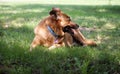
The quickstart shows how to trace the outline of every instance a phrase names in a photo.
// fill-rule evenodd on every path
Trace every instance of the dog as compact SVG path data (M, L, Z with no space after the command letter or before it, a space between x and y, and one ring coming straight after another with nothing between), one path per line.
M41 45L47 47L49 48L47 49L52 49L65 46L69 46L69 47L73 45L74 42L77 42L78 44L89 45L96 45L96 43L94 41L88 40L83 36L79 29L79 27L76 23L72 22L69 16L61 11L59 8L51 8L53 9L49 12L49 16L44 19L35 27L34 32L35 36L32 42L30 47L30 51L32 51L32 49L39 45Z

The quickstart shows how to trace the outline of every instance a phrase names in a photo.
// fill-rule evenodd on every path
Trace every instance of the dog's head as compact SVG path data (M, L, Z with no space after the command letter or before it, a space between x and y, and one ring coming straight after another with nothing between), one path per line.
M65 26L69 26L73 28L77 28L78 26L78 25L71 21L70 17L66 14L62 12L59 8L52 8L52 9L49 14L52 16L54 16L57 21L59 22L60 26L65 27Z

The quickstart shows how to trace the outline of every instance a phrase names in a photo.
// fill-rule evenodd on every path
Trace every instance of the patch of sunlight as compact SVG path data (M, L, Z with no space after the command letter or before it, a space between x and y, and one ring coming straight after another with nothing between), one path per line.
M79 17L80 19L91 20L95 21L99 21L99 19L97 17L93 16L86 16L88 17L84 16Z
M29 28L34 28L37 24L38 26L38 22L37 22L33 20L34 21L26 22L25 25Z
M15 14L20 13L31 13L29 12L34 13L32 12L36 13L40 13L44 11L46 9L28 9L24 10L20 9L21 10L4 10L0 12L1 13L11 13Z
M97 44L101 44L103 41L107 41L110 40L110 36L103 35L105 36L98 34L96 37L96 42Z
M103 22L107 22L107 19L105 18L100 18L99 21Z
M27 9L23 12L42 12L46 9Z
M3 19L8 19L10 17L8 16L1 16L0 18Z
M4 10L0 12L1 13L5 13L9 14L10 13L17 14L15 13L20 13L20 11L14 10Z
M105 35L104 40L106 40L110 39L110 36L106 36Z
M97 42L95 43L100 44L102 41L102 36L100 35L95 36L97 37Z
M8 28L9 26L9 22L6 22L2 20L0 20L0 27L4 28Z
M93 21L96 22L107 22L107 18L102 17L104 18L98 18L94 16L77 16L74 20L82 19L87 20Z
M97 32L101 32L102 29L101 28L97 28L96 31Z
M0 7L0 9L5 10L12 9L9 7Z
M16 27L22 27L25 21L24 18L17 18L16 20L8 21L4 22L3 28Z
M17 18L17 19L9 21L4 22L4 23L3 27L6 28L13 27L17 28L21 27L26 26L30 28L34 28L37 24L38 26L38 24L40 21L41 20L37 20L33 18L28 21L27 21L23 18Z
M22 27L25 21L24 18L18 18L15 20L11 21L11 25L15 27Z
M17 28L22 27L24 25L22 23L18 23L14 22L15 23L11 25ZM13 22L12 21L12 23L13 23Z
M116 25L112 23L109 22L107 23L101 27L103 28L101 29L115 29L116 27Z
M113 46L110 46L109 44L108 49L113 49Z
M1 27L5 28L8 28L9 26L10 25L6 24Z
M107 10L105 9L99 9L96 11L101 12L107 12Z

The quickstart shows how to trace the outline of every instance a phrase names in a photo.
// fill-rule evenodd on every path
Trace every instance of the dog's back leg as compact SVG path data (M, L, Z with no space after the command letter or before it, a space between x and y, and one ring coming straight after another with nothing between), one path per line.
M71 34L70 34L66 32L65 33L64 40L65 46L71 47L73 44L73 38L72 38Z
M30 46L30 49L28 50L32 51L32 49L36 47L38 45L40 45L40 40L38 36L35 36L35 37L32 42Z

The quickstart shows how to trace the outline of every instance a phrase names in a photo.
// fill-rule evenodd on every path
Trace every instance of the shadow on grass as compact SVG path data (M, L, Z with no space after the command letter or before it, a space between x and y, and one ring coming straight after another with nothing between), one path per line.
M3 37L0 38L3 40L0 40L0 49L1 47L0 54L0 58L1 56L0 63L0 72L3 73L17 73L36 74L41 74L39 73L46 74L59 74L64 73L62 74L71 73L75 73L73 74L82 73L102 73L106 72L107 73L119 73L119 69L118 60L116 55L113 55L107 51L101 50L97 50L97 48L99 49L99 46L94 48L88 47L82 47L64 48L60 48L50 51L49 51L44 47L39 47L35 48L32 52L28 52L28 47L30 42L33 37L33 32L31 35L32 30L27 27L23 26L25 27L17 28L11 28L5 29L3 33L4 33Z

